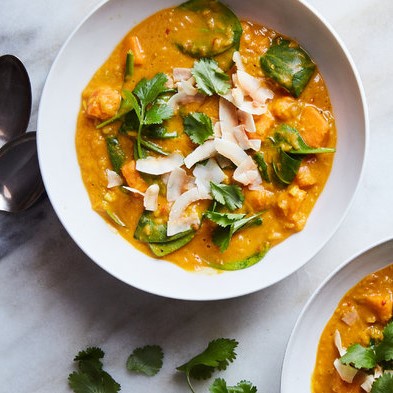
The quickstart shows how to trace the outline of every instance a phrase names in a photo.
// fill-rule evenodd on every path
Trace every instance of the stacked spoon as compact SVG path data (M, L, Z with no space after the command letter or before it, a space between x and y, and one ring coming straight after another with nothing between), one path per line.
M26 210L34 204L43 193L44 188L40 173L38 161L35 132L26 132L30 117L32 97L30 79L24 66L18 58L12 55L2 55L0 59L0 211L14 213Z

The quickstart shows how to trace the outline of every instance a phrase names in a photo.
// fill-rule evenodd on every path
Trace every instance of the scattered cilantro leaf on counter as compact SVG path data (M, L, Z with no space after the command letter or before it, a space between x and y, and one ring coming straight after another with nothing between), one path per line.
M148 345L141 348L136 348L131 355L127 358L126 366L129 371L133 371L138 373L142 373L148 376L153 376L157 374L160 370L163 364L163 359L164 355L161 347L157 345Z
M256 393L258 389L254 386L253 386L251 382L245 381L241 381L235 386L227 386L227 384L225 380L220 378L217 378L211 385L209 389L210 393Z
M191 113L184 117L183 121L185 133L189 136L192 141L197 144L203 144L209 137L213 135L213 126L212 121L209 116L203 113L199 112Z
M241 229L243 229L252 225L261 225L263 220L259 217L263 212L258 213L248 217L243 216L245 215L240 214L238 218L234 219L235 214L225 213L211 212L215 214L207 212L206 217L215 222L220 226L215 229L213 236L213 243L218 246L221 252L224 252L228 247L231 239L234 233Z
M382 376L375 380L373 384L371 389L371 393L389 393L393 392L393 374L388 373L384 373Z
M192 69L192 74L195 78L198 89L203 93L210 96L214 94L225 95L229 91L230 87L229 77L224 71L220 69L216 61L211 59L203 58L194 63L194 67Z
M73 360L78 363L78 370L70 374L68 378L69 384L72 390L76 393L116 393L120 391L120 386L108 373L103 370L103 365L101 360L104 356L104 352L100 348L94 347L90 347L85 350L78 353L78 354Z
M236 357L235 349L239 343L233 339L220 338L210 342L205 350L181 366L177 367L177 370L185 373L186 375L187 382L192 392L194 392L190 379L192 378L199 379L205 379L210 378L213 372L217 370L225 370L229 363L233 361Z
M243 206L243 203L245 198L239 186L235 185L216 184L212 182L210 182L213 199L225 206L232 211Z
M340 358L341 363L348 365L352 365L358 369L373 369L376 365L376 358L374 350L370 347L364 347L359 344L352 344L348 349L345 355Z

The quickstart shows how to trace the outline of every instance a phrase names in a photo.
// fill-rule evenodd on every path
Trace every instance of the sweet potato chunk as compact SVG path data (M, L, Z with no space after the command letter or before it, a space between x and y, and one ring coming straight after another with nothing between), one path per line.
M313 147L320 147L325 145L327 141L329 126L328 122L322 114L315 107L311 106L306 106L303 110L300 117L299 131L307 144Z

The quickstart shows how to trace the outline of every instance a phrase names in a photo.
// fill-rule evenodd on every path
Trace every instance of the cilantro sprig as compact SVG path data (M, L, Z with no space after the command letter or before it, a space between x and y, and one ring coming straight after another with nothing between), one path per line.
M219 225L218 226L213 233L213 243L218 246L221 252L224 252L229 246L230 241L233 235L238 231L247 227L254 225L262 225L262 220L260 217L263 212L260 212L256 214L246 217L245 214L222 213L218 212L207 211L204 216Z
M210 378L213 372L217 370L225 370L228 365L236 358L235 350L238 344L236 340L232 339L220 338L210 342L205 350L177 368L177 370L185 373L186 377L187 383L193 393L195 392L191 383L191 378L198 379L205 379Z
M245 198L240 187L236 185L217 184L213 182L210 182L212 195L215 201L226 207L232 211L242 207Z
M95 392L110 393L116 393L120 391L120 386L107 372L103 370L103 365L100 359L104 358L104 353L100 348L94 347L90 347L85 350L80 351L74 359L75 362L78 362L78 370L70 374L68 378L69 385L75 393L91 393Z
M227 386L227 384L225 380L221 378L217 378L210 387L209 390L212 393L256 393L258 389L254 386L253 386L251 382L247 381L241 381L235 386Z

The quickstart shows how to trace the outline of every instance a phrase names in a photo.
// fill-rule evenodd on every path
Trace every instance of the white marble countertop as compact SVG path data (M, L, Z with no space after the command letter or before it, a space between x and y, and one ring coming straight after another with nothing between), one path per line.
M302 269L274 286L251 295L231 300L212 302L191 302L171 300L144 293L128 286L107 274L86 257L64 230L46 197L26 213L15 215L0 214L0 391L16 393L53 393L71 392L67 383L67 376L74 368L72 360L76 353L90 345L100 346L105 352L104 366L122 386L122 392L188 392L183 376L175 372L175 367L204 348L210 340L219 337L232 337L239 341L238 358L223 375L231 385L242 379L251 380L262 393L279 393L281 366L287 341L296 319L309 296L333 269L355 254L381 240L393 237L393 129L393 81L392 77L393 3L389 0L309 0L310 4L320 11L342 38L357 65L367 96L370 119L370 142L364 176L359 190L344 222L325 247ZM34 0L2 0L0 18L0 54L13 53L23 61L31 77L33 92L33 106L29 130L35 130L40 96L48 71L61 46L75 27L99 1L95 0ZM132 375L125 370L125 360L135 347L153 343L161 345L165 351L164 367L155 378ZM206 386L196 384L198 391L207 392Z

